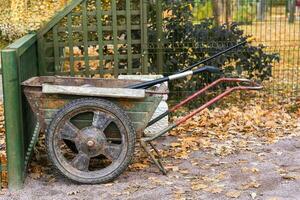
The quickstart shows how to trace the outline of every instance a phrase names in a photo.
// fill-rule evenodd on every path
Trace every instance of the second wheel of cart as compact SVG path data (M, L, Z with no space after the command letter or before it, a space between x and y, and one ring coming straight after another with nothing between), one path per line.
M49 157L56 169L68 178L76 182L92 184L95 183L104 183L112 180L119 176L128 166L133 156L135 146L136 134L131 121L125 112L115 104L107 100L94 98L85 98L72 101L56 113L47 130L46 141Z

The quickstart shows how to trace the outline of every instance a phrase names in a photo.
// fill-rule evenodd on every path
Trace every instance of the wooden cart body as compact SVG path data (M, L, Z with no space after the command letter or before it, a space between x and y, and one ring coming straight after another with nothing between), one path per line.
M72 100L85 97L102 98L106 99L114 103L124 110L130 118L138 136L136 137L140 138L143 132L154 113L162 98L161 95L145 92L145 90L137 90L125 89L124 87L137 83L140 81L128 80L106 79L78 78L46 76L44 77L35 77L23 82L24 92L27 99L32 109L36 114L40 123L42 131L45 131L47 127L55 115L55 113ZM75 124L81 126L88 122L88 119L83 116L81 119L76 119ZM109 95L105 89L109 89L111 91ZM156 88L157 90L161 90L163 88ZM98 94L90 92L93 91Z

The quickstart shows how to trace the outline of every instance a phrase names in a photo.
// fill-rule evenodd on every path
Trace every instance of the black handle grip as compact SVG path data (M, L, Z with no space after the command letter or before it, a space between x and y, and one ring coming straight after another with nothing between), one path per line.
M194 75L197 74L207 71L206 72L212 73L216 73L219 74L223 72L219 69L219 68L211 66L207 66L200 68L194 71L193 72Z

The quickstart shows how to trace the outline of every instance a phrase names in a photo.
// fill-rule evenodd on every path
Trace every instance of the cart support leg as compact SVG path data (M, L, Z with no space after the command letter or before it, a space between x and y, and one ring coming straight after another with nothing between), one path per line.
M146 141L145 143L142 139L141 142L140 141L142 147L145 151L150 157L154 163L165 176L167 174L166 170L161 162L160 157L161 159L161 157L158 150L157 150L151 142L148 142L153 150L154 150L157 155L158 158L155 157L150 151L147 147Z

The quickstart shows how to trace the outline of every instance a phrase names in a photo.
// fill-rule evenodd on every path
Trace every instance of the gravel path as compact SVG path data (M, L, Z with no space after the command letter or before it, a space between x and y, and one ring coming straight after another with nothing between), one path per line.
M174 166L172 171L166 176L161 175L154 166L145 169L126 172L113 183L102 185L77 185L57 175L54 182L47 180L35 180L31 178L27 178L26 183L23 190L15 192L7 192L0 196L0 199L57 200L72 200L81 199L85 200L100 199L135 199L139 200L148 199L212 199L220 200L227 199L242 199L285 200L300 199L300 136L289 137L271 145L256 145L248 151L239 152L228 156L222 157L216 156L210 151L195 151L190 154L190 158L185 160L181 159L168 158L164 161ZM168 138L163 141L167 142Z

